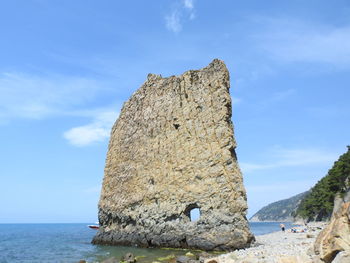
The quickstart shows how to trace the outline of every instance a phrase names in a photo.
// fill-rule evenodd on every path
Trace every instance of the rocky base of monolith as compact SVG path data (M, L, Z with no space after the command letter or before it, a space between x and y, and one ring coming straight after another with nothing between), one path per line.
M216 59L208 66L200 70L190 70L182 75L163 78L157 75L149 74L147 80L124 105L119 118L113 127L106 162L105 173L99 206L99 220L101 228L93 240L93 244L124 245L134 245L146 247L196 248L207 250L228 250L247 247L255 239L250 232L246 216L246 195L235 151L236 144L234 139L231 118L231 98L229 92L229 73L224 63ZM190 214L193 209L197 209L200 213L199 220L191 221Z
M199 221L183 223L184 219L179 215L170 215L166 217L154 217L155 213L148 207L140 220L136 221L129 216L113 213L105 213L100 210L100 218L101 222L118 222L118 229L111 229L99 231L93 240L93 244L118 245L149 247L161 247L188 248L206 250L231 250L234 248L246 248L254 239L247 227L244 216L240 218L233 214L223 214L215 213ZM155 212L158 207L154 207Z

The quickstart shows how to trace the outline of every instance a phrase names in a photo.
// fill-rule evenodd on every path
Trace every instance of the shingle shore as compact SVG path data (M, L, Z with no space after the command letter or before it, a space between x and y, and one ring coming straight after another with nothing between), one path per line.
M298 257L307 260L312 260L313 256L308 253L311 249L318 234L325 225L325 223L312 223L305 227L296 227L299 230L306 228L306 232L294 233L289 229L284 232L281 231L263 235L257 236L255 244L251 247L246 249L242 249L207 260L206 262L213 260L213 259L220 263L244 263L242 262L251 263L276 263L283 262L283 258Z

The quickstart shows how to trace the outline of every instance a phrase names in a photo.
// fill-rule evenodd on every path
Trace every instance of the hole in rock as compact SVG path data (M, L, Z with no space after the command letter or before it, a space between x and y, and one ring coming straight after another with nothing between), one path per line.
M193 204L189 204L185 210L184 213L190 220L192 222L199 220L201 215L200 207L195 203L191 203Z
M233 148L232 146L229 150L230 150L231 155L235 161L236 159L237 161L237 156L235 150L234 146Z
M194 208L190 210L190 218L191 222L193 222L199 220L200 216L200 209L198 208Z
M176 130L177 129L181 126L178 124L173 124Z

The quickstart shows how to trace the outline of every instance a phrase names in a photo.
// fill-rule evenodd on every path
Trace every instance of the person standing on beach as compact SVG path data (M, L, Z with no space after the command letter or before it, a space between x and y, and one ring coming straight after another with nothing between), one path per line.
M280 224L281 229L284 233L285 229L285 225L284 224Z

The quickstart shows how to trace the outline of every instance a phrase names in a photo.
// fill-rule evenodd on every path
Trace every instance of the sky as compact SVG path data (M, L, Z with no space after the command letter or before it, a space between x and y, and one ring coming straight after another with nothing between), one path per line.
M1 0L0 5L0 208L0 223L93 222L97 221L97 209L110 130L123 104L145 81L148 73L160 74L164 76L178 75L190 69L199 69L206 66L215 58L223 60L230 71L235 135L238 146L236 150L248 197L248 217L271 202L287 198L307 190L323 177L349 144L350 124L350 2L346 0L239 1L181 0L124 1L118 0Z

